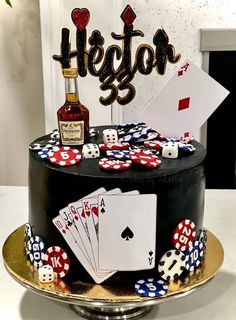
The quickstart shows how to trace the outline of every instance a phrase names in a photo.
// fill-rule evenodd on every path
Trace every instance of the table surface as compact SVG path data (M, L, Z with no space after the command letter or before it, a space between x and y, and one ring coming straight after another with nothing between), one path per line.
M205 286L198 291L184 298L175 300L155 306L151 312L142 319L146 320L150 319L193 320L198 320L202 318L213 320L235 320L236 308L235 300L236 296L236 256L235 252L236 238L235 225L236 227L236 190L206 190L205 213L204 226L215 234L219 239L224 247L225 255L224 263L219 273ZM82 319L80 316L70 309L69 305L45 298L26 289L13 280L7 272L3 264L1 255L0 272L0 290L1 294L0 303L0 315L1 319L29 319L35 320L42 319L51 320L55 319L59 320ZM0 240L1 248L8 235L21 225L27 222L28 212L28 191L27 187L10 187L0 186L1 225Z

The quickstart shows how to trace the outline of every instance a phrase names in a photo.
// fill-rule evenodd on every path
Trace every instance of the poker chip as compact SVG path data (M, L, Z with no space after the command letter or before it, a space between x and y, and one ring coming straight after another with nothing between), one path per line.
M29 256L30 252L29 247L29 243L28 243L31 237L33 236L31 226L29 223L26 223L24 227L24 249L26 256Z
M96 128L91 128L89 131L89 137L93 137L98 135L99 134L99 130L95 129Z
M106 151L107 150L125 150L129 149L129 143L121 143L117 142L119 143L111 143L103 144L99 144L99 149L102 150Z
M142 125L139 125L135 126L131 128L126 128L118 129L117 132L119 136L131 134L142 130L143 128L143 126Z
M47 159L48 157L48 155L51 150L51 148L45 148L41 149L38 153L39 157L42 159Z
M202 243L198 241L194 241L193 245L192 245L187 249L185 253L186 259L185 258L186 264L186 266L185 266L188 271L192 271L197 268L200 264L203 258L204 252L203 244Z
M99 168L110 171L118 171L125 170L130 168L132 164L132 161L130 160L123 161L119 160L117 160L106 158L102 158L99 162Z
M198 241L202 243L203 244L203 248L207 247L206 246L207 240L207 230L204 228L200 229L199 232Z
M150 127L149 127L145 126L147 127L142 127L141 131L135 132L132 135L131 133L119 139L120 142L130 142L128 143L142 142L146 140L148 140L156 138L158 134L155 130Z
M48 248L44 255L44 263L50 265L53 269L54 275L59 278L63 278L68 272L70 267L70 262L69 258L67 254L63 249L58 246L53 246Z
M196 236L196 230L194 222L188 219L184 219L178 224L174 230L172 242L175 248L181 251L185 251L189 246L191 246Z
M161 258L158 264L158 268L159 274L163 279L169 281L178 279L179 277L185 269L185 256L181 251L174 249L167 251Z
M160 167L161 161L158 156L154 155L152 152L142 150L144 151L131 151L130 154L130 159L137 164L148 168L156 168Z
M45 249L45 243L43 239L39 236L32 236L28 242L29 256L31 262L35 267L39 267L38 268L43 266L43 260Z
M50 138L54 140L59 140L60 138L59 130L58 129L54 129L52 133L50 134Z
M193 145L181 142L178 142L178 148L180 157L181 156L186 156L191 155L195 153L196 149Z
M53 164L61 166L71 166L80 162L81 158L81 153L77 149L69 147L54 147L53 149L49 151L48 156L48 158Z
M135 123L127 123L118 125L118 127L116 128L121 129L130 129L134 127L141 126L145 126L145 123L143 122L137 122L139 123L133 122Z
M167 285L164 281L160 280L152 279L154 278L150 278L146 280L140 280L136 282L135 286L135 290L138 295L142 297L150 297L156 298L161 297L166 294L168 290L168 286Z
M160 150L158 151L162 150L163 146L164 146L165 142L157 140L152 140L154 141L146 141L144 142L144 146L151 149Z
M43 140L38 140L37 142L33 143L32 142L29 146L29 149L33 151L39 151L44 148L49 148L54 147L59 145L60 143L58 139L45 139Z
M128 160L130 159L129 154L130 153L129 150L125 150L121 151L117 150L107 150L106 153L107 157L111 158L112 159L124 160Z

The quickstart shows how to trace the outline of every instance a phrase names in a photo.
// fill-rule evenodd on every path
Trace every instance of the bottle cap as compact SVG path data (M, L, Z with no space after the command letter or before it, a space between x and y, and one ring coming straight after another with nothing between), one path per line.
M71 68L67 69L63 69L63 76L66 78L74 78L78 77L78 70L75 68Z

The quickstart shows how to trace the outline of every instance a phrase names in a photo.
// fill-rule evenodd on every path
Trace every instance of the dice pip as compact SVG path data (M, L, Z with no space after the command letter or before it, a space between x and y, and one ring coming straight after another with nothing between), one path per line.
M90 158L98 158L100 155L100 151L98 145L90 143L83 145L82 152L83 157L87 159Z

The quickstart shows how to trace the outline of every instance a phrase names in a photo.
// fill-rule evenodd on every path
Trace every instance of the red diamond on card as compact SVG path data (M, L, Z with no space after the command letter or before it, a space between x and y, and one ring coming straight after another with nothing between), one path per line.
M190 106L190 97L189 97L179 100L178 111L185 110L183 109L188 109Z
M135 13L131 7L130 5L127 5L123 12L122 11L121 18L125 24L125 25L129 27L132 26L133 22L136 18L136 14Z
M179 70L181 71L178 71L178 76L182 76L183 74L183 70Z

